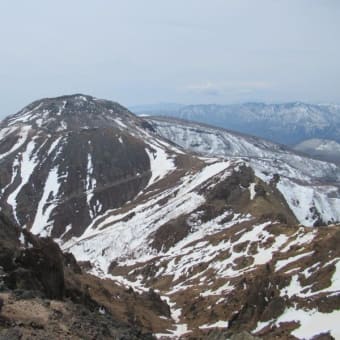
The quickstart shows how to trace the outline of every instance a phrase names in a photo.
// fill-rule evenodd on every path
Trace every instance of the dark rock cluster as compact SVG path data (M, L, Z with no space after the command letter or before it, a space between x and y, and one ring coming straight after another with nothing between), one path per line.
M110 292L101 287L101 279L84 275L72 254L62 254L59 247L52 239L38 237L25 230L21 231L5 216L0 212L0 339L26 339L30 338L45 339L49 337L55 338L76 339L154 339L150 331L148 332L143 325L137 326L136 319L130 318L133 322L129 324L127 315L125 320L113 317L108 308L103 308L101 301L103 295L109 297ZM152 291L140 297L132 291L134 295L130 298L139 299L146 309L154 310L156 314L165 314L169 317L169 310L156 293ZM85 280L89 281L86 285ZM98 291L94 291L95 287Z

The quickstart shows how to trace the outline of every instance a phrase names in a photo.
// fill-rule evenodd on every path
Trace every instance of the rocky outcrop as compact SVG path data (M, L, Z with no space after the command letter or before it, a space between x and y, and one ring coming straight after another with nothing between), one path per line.
M100 339L153 339L151 333L170 323L159 317L170 318L169 307L154 291L142 294L118 285L109 280L102 280L96 277L83 273L72 254L63 254L57 244L51 238L40 238L25 230L20 234L19 229L0 212L0 234L3 236L0 241L0 316L0 338L11 338L16 339L33 337L38 338L58 337L68 339L80 338L85 339L95 338Z
M14 290L18 289L39 291L39 293L48 298L53 298L61 299L64 295L64 278L63 255L58 245L48 238L40 238L33 235L26 230L20 231L18 227L11 222L4 214L0 213L0 232L1 236L0 243L0 266L4 269L3 280L8 288Z

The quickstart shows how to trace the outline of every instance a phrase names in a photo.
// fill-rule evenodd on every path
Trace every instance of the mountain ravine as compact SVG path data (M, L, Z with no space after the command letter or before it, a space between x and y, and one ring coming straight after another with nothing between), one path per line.
M24 337L29 326L22 330L19 321L9 314L12 307L19 309L26 304L16 298L17 290L32 291L28 300L45 313L40 316L58 326L55 309L61 310L60 322L70 333L70 338L111 338L118 328L140 338L199 339L335 339L340 337L340 261L339 245L340 237L340 171L336 165L311 159L271 142L211 127L174 120L137 117L118 103L79 94L38 100L0 123L0 207L6 221L0 231L5 236L1 240L0 259L6 279L3 286L1 320L19 322L18 330ZM50 280L38 275L46 265L44 249L53 249L63 261L55 263L62 287L57 296L49 295ZM72 324L67 322L67 315L73 315L79 327L85 323L82 333L75 333ZM77 314L73 303L92 306L89 313ZM100 323L109 333L88 325L99 322L96 315L104 312ZM8 323L0 321L1 336L11 329ZM29 254L29 263L23 260L22 253ZM52 336L56 328L48 328L50 333L40 333ZM45 307L42 299L49 299L50 306ZM120 335L128 339L133 335Z

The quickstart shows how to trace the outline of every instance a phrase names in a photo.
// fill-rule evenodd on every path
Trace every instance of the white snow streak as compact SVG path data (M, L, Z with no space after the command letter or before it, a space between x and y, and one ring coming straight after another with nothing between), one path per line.
M201 326L199 326L200 329L215 328L228 328L228 324L229 325L228 321L219 321L213 324L205 324Z
M20 130L18 134L18 139L16 143L11 147L11 149L6 152L2 154L0 154L0 159L2 159L11 154L22 146L23 146L26 141L28 136L28 132L30 131L31 127L29 126L23 126Z
M33 154L34 149L36 145L34 141L30 141L27 145L26 149L19 158L20 168L21 182L17 187L9 196L7 200L8 204L12 206L14 217L17 219L16 209L17 205L17 199L16 201L17 196L25 184L28 183L30 177L39 161Z
M58 183L58 170L55 166L50 172L45 183L43 194L38 206L33 225L32 224L31 232L34 234L38 234L41 236L50 236L51 227L50 215L53 210L57 204L56 200L59 188L60 183Z
M150 161L150 166L152 174L152 175L148 184L147 187L158 181L163 178L170 172L176 169L173 159L171 159L163 149L153 144L150 144L153 150L146 149L146 151L149 157Z
M277 261L276 265L275 266L275 271L279 271L280 270L289 264L295 262L304 257L312 255L315 252L306 252L308 253L304 253L291 257L287 258L289 259L281 260Z
M94 178L94 174L92 158L90 153L88 153L87 168L86 187L86 198L87 204L89 208L89 212L92 220L94 216L94 214L93 210L91 206L91 201L94 195L94 191L96 187L96 179Z

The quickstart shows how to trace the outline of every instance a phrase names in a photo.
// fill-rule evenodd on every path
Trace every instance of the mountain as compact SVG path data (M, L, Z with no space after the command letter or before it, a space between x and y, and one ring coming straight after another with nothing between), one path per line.
M301 224L307 225L331 223L339 221L340 185L340 168L333 164L312 159L300 155L284 147L256 137L242 135L234 132L196 123L176 119L148 117L147 120L160 135L187 149L205 156L242 158L254 169L255 175L268 183L275 173L277 180L276 186Z
M158 338L189 338L222 339L238 335L244 331L267 340L277 336L285 339L339 336L337 321L339 317L339 220L339 170L336 165L304 157L276 144L260 139L181 121L137 117L117 103L82 95L73 95L36 101L1 123L0 136L0 204L3 213L10 215L28 234L53 237L64 252L72 253L84 271L79 286L90 285L90 289L114 316L122 314L130 326L136 319L142 331L152 333ZM106 289L99 292L94 288L98 285ZM123 288L116 293L113 284ZM212 152L204 152L209 145ZM190 146L196 152L185 150ZM114 300L118 305L109 305Z
M152 108L149 112L144 108L141 112L137 106L133 112L154 115L162 115L214 125L218 127L234 130L244 133L261 137L279 143L292 146L307 139L315 138L330 139L340 142L340 105L316 105L297 102L292 103L280 104L249 103L230 105L190 105L171 110L158 109Z
M152 184L156 177L164 174L173 167L172 159L166 160L165 147L154 145L144 128L146 123L118 104L81 95L75 95L37 101L31 104L15 115L4 120L1 125L0 162L1 202L5 210L10 211L19 224L24 225L35 233L50 236L67 238L74 235L80 236L93 219L110 208L117 208L133 198L145 187ZM162 160L165 168L152 173L152 169Z
M312 139L306 140L294 146L294 150L302 152L311 156L319 159L336 163L340 165L340 144L332 140L314 138Z

